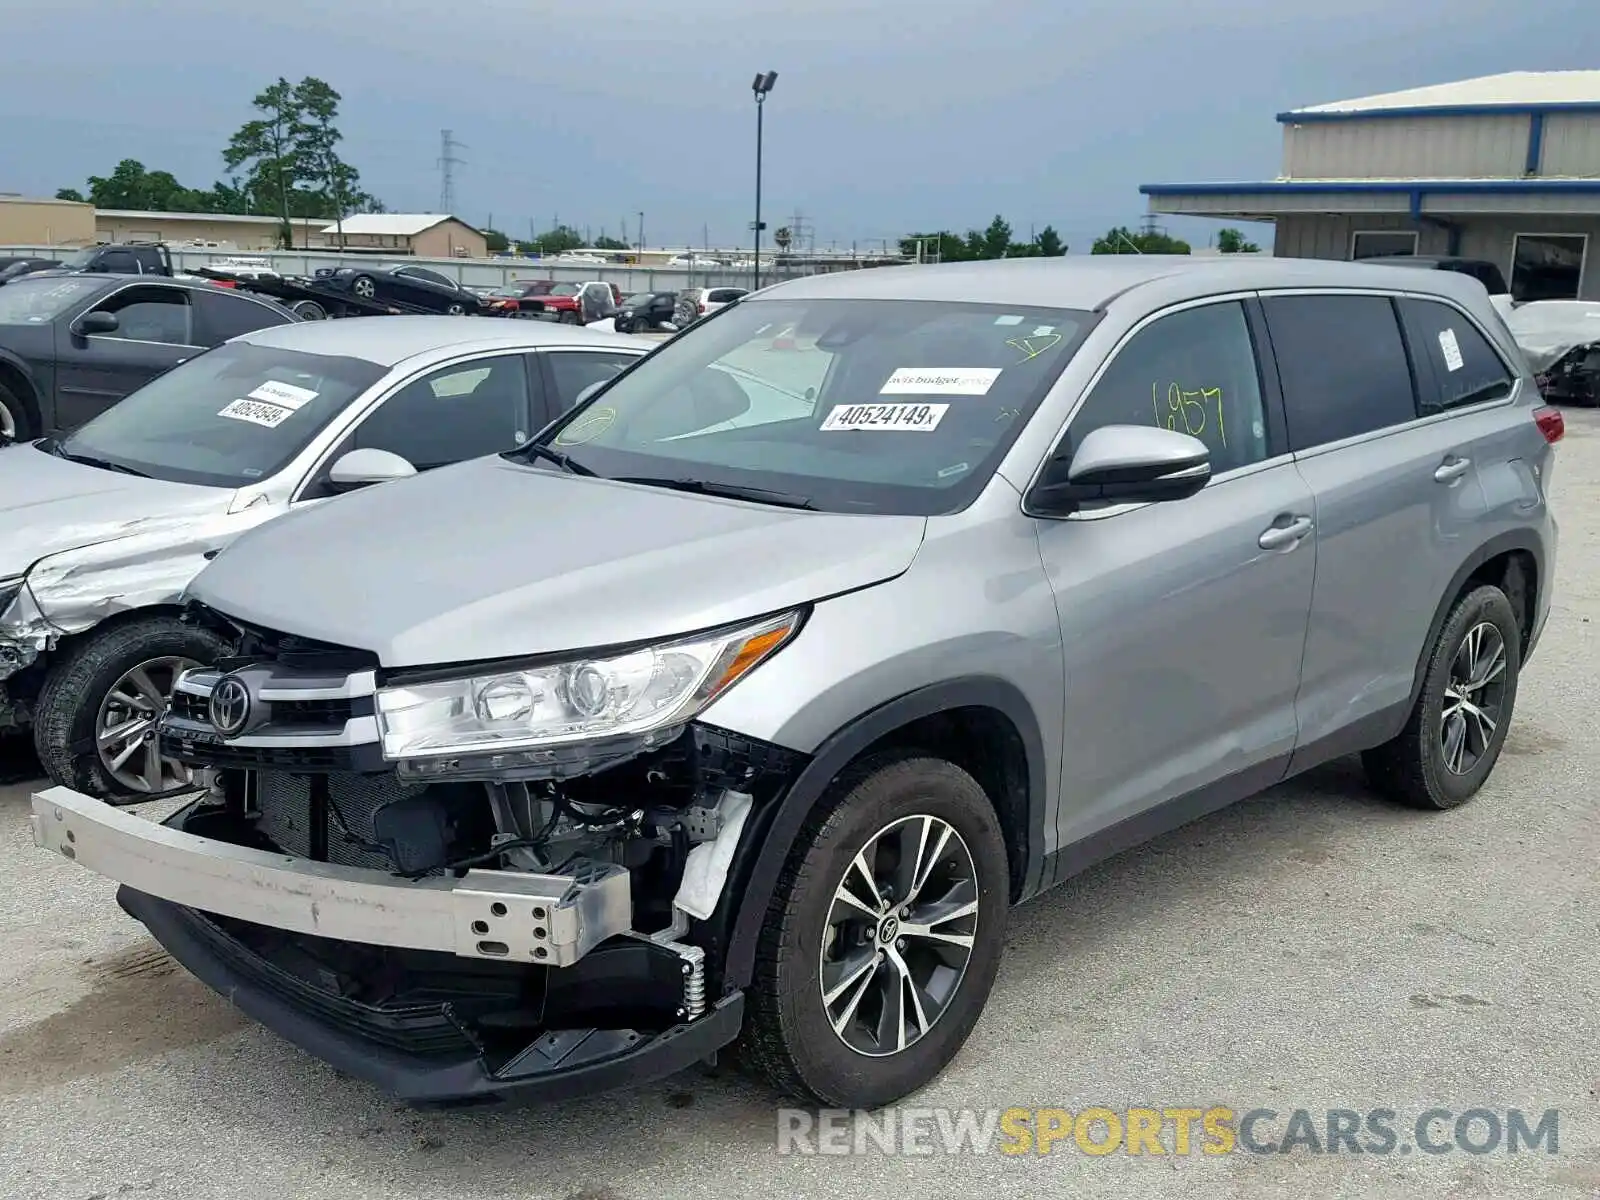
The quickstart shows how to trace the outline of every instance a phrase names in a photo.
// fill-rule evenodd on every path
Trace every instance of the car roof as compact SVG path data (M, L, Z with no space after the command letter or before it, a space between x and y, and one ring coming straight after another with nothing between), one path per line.
M254 331L231 340L312 353L359 358L390 367L415 356L439 350L567 347L653 349L657 343L643 338L575 326L487 317L392 315L302 322Z
M960 301L1096 311L1122 296L1155 306L1222 293L1285 288L1358 288L1391 287L1397 290L1435 292L1465 303L1482 294L1482 284L1460 273L1379 266L1364 262L1249 256L1087 255L873 268L804 277L769 286L747 296L741 303L758 303L771 300L858 299Z

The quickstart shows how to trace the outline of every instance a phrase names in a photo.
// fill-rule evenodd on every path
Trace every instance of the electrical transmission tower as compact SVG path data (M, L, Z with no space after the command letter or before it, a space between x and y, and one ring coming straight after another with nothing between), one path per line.
M451 130L441 130L441 152L437 165L441 173L440 212L453 215L455 206L454 176L456 167L465 164L465 160L456 155L455 151L467 148L464 144L455 139Z
M791 245L793 253L815 253L815 229L806 222L802 213L797 210L790 218L788 224L791 237Z

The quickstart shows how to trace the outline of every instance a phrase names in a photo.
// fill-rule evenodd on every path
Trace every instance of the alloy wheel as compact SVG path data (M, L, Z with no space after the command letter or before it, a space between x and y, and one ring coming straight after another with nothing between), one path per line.
M17 439L17 421L10 409L4 402L0 402L0 446L9 445Z
M360 277L355 280L352 285L352 290L358 297L369 299L375 295L375 284L370 278Z
M126 672L103 698L95 722L96 747L102 766L115 781L130 792L156 794L189 785L194 779L190 767L161 756L155 728L169 701L178 674L201 664L187 658L169 656L146 660Z
M836 1035L853 1051L871 1058L901 1052L927 1033L947 1011L964 978L973 949L979 911L976 869L969 849L959 833L948 822L927 814L898 819L875 833L849 863L832 896L822 942L819 980L825 1014Z
M1452 660L1440 720L1439 736L1444 766L1454 775L1470 774L1489 750L1503 714L1508 667L1505 640L1495 623L1479 622L1465 634Z

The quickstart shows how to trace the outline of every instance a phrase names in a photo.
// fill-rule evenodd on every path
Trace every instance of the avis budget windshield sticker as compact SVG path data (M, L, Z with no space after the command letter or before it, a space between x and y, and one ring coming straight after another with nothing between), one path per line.
M880 389L880 394L953 395L981 396L987 394L1001 373L1002 368L898 368Z
M262 401L295 411L299 410L303 405L316 398L319 393L313 390L273 380L268 380L250 392L247 398Z
M252 399L244 398L234 400L217 413L219 417L248 422L267 428L275 428L294 413L293 409Z
M833 408L820 427L821 431L882 430L928 432L936 429L950 405L944 404L883 403L878 404L838 405Z

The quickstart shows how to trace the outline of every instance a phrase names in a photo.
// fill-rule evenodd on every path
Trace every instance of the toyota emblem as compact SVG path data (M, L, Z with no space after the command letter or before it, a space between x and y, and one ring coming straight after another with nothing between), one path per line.
M243 730L249 719L251 704L249 691L243 682L234 676L226 676L213 689L209 704L209 715L211 723L219 733L226 737L232 737Z

